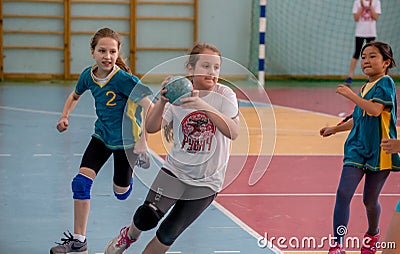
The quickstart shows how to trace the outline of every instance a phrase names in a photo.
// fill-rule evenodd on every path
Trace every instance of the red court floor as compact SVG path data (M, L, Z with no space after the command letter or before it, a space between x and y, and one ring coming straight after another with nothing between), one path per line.
M281 156L274 156L264 177L255 186L249 186L248 181L252 168L250 163L246 165L240 176L220 194L217 201L259 234L263 236L267 234L269 239L283 237L287 239L294 237L301 239L305 237L313 237L318 241L332 233L332 213L334 205L336 188L339 180L341 167L341 156ZM382 207L381 222L381 231L383 240L391 216L398 199L400 199L399 191L400 187L400 174L394 172L389 178L384 188L380 199ZM348 236L361 238L366 230L366 218L361 197L363 182L361 182L351 205L351 211ZM232 157L233 164L236 157ZM328 245L324 245L326 250ZM301 248L295 250L305 250ZM288 250L296 248L287 248Z
M250 186L248 183L255 157L250 156L241 173L218 197L217 201L246 224L262 236L267 236L269 240L282 237L287 240L294 237L301 239L307 237L313 237L318 242L324 238L332 235L332 220L336 189L339 181L342 165L342 157L340 153L334 152L330 155L320 155L319 151L320 147L316 147L313 153L289 155L275 153L272 158L267 171L257 184ZM272 88L267 90L268 95L273 105L305 110L311 114L320 114L336 116L341 113L350 113L354 105L350 102L335 93L335 88ZM384 186L380 199L382 210L380 228L383 240L395 206L400 198L400 173L392 173ZM348 237L357 237L361 239L367 228L365 209L362 202L362 189L365 182L361 181L351 205L351 213L348 228ZM280 249L283 251L288 250L298 250L323 251L329 248L328 243L312 248L296 248L289 246ZM240 155L232 155L230 165L235 167L235 161L239 162L243 160ZM318 135L318 128L323 126L317 126L308 135ZM305 123L308 119L300 119L297 124ZM306 135L303 142L307 142ZM329 146L328 141L324 145ZM277 125L277 129L282 127Z

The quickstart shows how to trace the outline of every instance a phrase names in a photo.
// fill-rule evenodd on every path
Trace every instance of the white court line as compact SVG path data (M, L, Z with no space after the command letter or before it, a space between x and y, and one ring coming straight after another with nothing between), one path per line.
M19 108L13 107L4 106L0 106L0 109L16 111L23 112L40 114L55 115L61 115L61 112L50 111ZM312 133L316 133L320 130L319 129L311 130L299 130L295 128L291 129L283 129L275 128L275 130L291 132L300 133L298 132ZM81 114L71 113L70 116L73 117L92 118L96 118L96 115ZM273 106L276 107L287 108L303 112L307 112L324 115L333 116L327 114L315 112L304 110L294 108L279 106ZM255 129L260 130L258 129L265 130L274 130L274 128L264 128L251 127L247 128L245 127L241 127L241 129L248 129L250 130Z
M332 197L336 196L336 193L247 193L249 194L243 193L233 193L231 194L229 193L225 194L221 193L217 195L219 196L217 197ZM381 193L380 196L393 197L400 197L400 194L392 193ZM354 196L361 196L364 194L360 193L355 193Z
M41 114L54 115L61 115L61 112L48 111L42 110L37 110L20 108L4 106L0 106L0 109L16 111L22 112L33 113ZM81 114L75 114L73 113L69 116L88 118L96 118L96 116L95 115Z
M52 154L33 154L34 157L48 157L52 156Z
M240 227L245 231L256 239L259 239L263 237L259 234L253 229L241 220L228 210L217 202L217 201L214 200L212 203L216 208ZM270 250L277 254L283 254L283 252L277 248L271 243L266 239L270 245L266 245L269 246L273 246Z
M6 106L1 106L0 104L0 109L16 111L34 113L44 114L55 115L60 115L61 113L62 112L49 111L41 110L37 110L12 107ZM290 109L295 111L311 113L326 116L340 118L340 117L330 114L318 112L302 109L284 106L275 105L271 104L265 104L268 105L272 105L272 108L283 108ZM73 114L73 113L69 116L83 117L93 118L97 117L95 115L79 114Z
M225 226L227 227L221 226L214 226L216 227L211 226L208 228L213 229L236 229L240 227L236 226L235 227L233 226Z
M10 154L0 154L0 157L10 157L12 155Z
M305 250L301 251L285 251L285 254L290 254L301 253L305 254L303 253L311 253L326 254L327 251L322 251L324 250L319 251L313 250ZM358 254L361 252L359 251L347 251L346 249L346 254ZM377 251L376 254L381 254L381 251Z

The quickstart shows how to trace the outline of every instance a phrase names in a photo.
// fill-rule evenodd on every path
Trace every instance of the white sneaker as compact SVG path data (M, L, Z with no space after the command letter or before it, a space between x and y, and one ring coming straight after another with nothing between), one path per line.
M124 227L120 230L120 234L115 238L110 241L106 246L104 254L122 254L130 245L136 241L136 239L132 240L130 239L128 235L129 227Z

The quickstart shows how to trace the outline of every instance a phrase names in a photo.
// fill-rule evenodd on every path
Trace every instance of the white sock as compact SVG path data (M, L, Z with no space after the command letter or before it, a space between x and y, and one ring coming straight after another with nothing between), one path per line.
M74 234L74 239L76 239L80 241L80 242L84 242L86 238L84 235L76 234Z

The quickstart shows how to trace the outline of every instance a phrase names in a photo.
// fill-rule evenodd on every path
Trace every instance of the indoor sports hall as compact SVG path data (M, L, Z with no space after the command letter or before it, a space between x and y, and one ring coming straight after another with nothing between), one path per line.
M327 254L333 236L332 223L336 192L342 167L343 147L348 131L324 138L319 135L320 128L335 125L352 112L355 104L336 93L336 87L346 79L353 50L355 24L352 14L353 1L289 0L181 0L174 1L126 0L93 1L88 0L0 0L0 253L46 253L68 231L73 232L73 203L71 185L93 130L96 117L93 98L89 92L84 93L70 117L68 131L60 134L56 128L66 98L74 89L81 70L94 63L89 46L93 33L104 26L117 30L123 39L122 52L133 72L157 94L166 75L181 75L185 73L185 55L195 42L206 42L216 45L222 51L221 82L234 90L239 101L240 135L231 145L231 153L223 189L212 204L178 239L167 253L172 254L243 254L298 253ZM148 144L151 156L151 165L149 169L136 168L132 195L124 201L117 200L113 193L112 178L113 158L106 162L92 186L91 210L87 227L88 254L100 254L109 240L117 235L122 227L130 224L134 212L141 204L170 147L161 133L148 135ZM391 45L395 58L400 66L399 0L380 0L382 12L377 22L378 39ZM400 173L392 172L385 184L379 199L382 209L380 220L381 246L377 253L386 248L400 248L384 240L400 194ZM368 224L362 198L364 180L362 180L351 203L350 221L347 230L347 253L358 253ZM124 253L140 253L155 234L155 229L142 234L140 239ZM351 89L357 93L366 81L358 61ZM389 73L398 86L400 82L400 68L395 66Z

